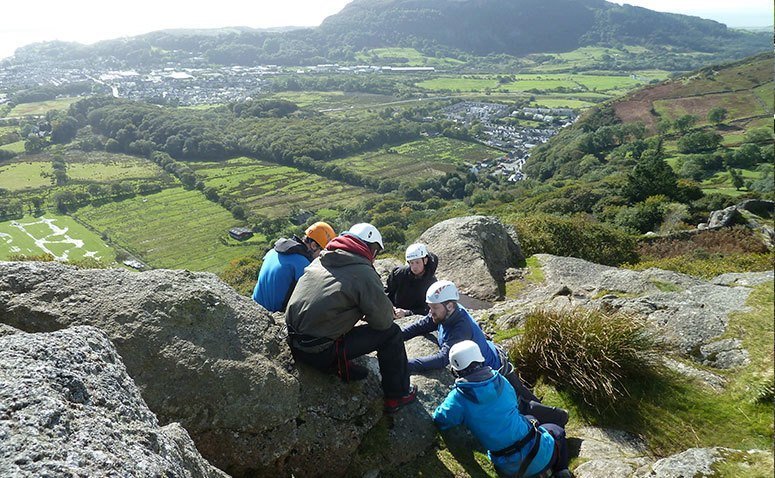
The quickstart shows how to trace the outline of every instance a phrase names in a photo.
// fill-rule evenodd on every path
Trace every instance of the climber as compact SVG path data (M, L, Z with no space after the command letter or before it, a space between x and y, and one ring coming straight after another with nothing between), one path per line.
M401 318L411 315L424 315L428 313L428 307L425 301L425 293L430 285L436 282L435 273L438 263L438 256L428 251L427 246L421 243L416 243L409 246L405 253L406 265L394 268L388 276L385 292L394 306L395 318Z
M442 368L449 364L449 349L457 343L464 340L470 340L478 345L487 366L499 372L509 381L519 397L520 412L534 416L542 423L553 423L563 427L568 421L568 412L562 409L544 405L524 384L503 350L487 339L480 327L463 307L458 304L459 294L457 287L451 281L441 280L431 285L426 294L426 301L429 306L429 314L402 329L403 340L407 341L415 337L437 331L437 338L440 350L433 355L409 359L408 367L410 375Z
M271 312L284 311L295 285L311 261L318 256L328 243L336 234L332 227L324 222L317 222L307 228L304 237L300 239L294 235L291 239L282 238L277 240L273 248L264 256L263 261L253 293L252 299Z
M562 427L554 424L539 425L533 417L521 415L518 409L516 393L510 383L500 374L487 365L479 345L468 339L455 344L450 350L450 364L456 377L455 385L442 404L437 407L433 415L434 423L443 431L458 425L465 425L486 450L499 476L525 478L553 476L559 478L568 478L572 476L568 469L568 455L565 431Z
M416 399L416 387L410 386L406 354L399 326L393 322L393 307L384 293L381 280L373 265L374 258L384 247L380 232L371 223L356 224L329 243L318 259L313 261L299 281L289 301L286 313L286 323L289 335L288 341L295 359L321 370L335 373L345 382L364 379L369 373L365 367L355 364L351 360L376 350L384 396L384 411L391 414ZM355 326L361 319L367 324Z

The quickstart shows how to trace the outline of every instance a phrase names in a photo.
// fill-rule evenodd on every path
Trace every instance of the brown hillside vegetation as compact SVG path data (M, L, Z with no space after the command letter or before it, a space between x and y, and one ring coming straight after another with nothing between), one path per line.
M655 129L657 123L662 115L672 119L685 114L696 115L702 122L711 108L719 106L727 109L729 113L728 120L733 121L772 114L772 107L753 90L769 89L772 93L774 83L772 78L773 54L765 54L746 61L715 67L705 68L689 77L672 80L634 92L613 105L617 117L624 122L642 122L651 130Z

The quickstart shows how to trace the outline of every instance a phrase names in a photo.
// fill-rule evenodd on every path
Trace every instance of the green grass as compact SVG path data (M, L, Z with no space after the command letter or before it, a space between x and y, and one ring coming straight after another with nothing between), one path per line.
M535 256L531 256L526 259L526 264L527 272L523 278L510 281L506 283L506 288L505 297L511 299L518 298L521 294L528 286L542 283L545 279L544 273L538 260Z
M14 161L0 165L0 188L6 189L10 191L17 191L33 189L50 186L52 182L51 174L53 170L50 162L44 161Z
M67 176L73 181L82 181L106 183L125 180L158 178L169 176L159 166L147 160L122 154L100 153L79 153L66 155L67 165Z
M660 117L674 119L687 114L698 116L700 125L707 123L707 114L712 108L719 107L725 108L728 112L728 121L755 116L767 114L767 110L763 107L751 91L740 91L742 92L711 94L698 96L657 100L653 102L654 109Z
M746 272L771 270L773 265L773 256L769 253L742 253L726 255L715 254L707 258L699 258L690 254L640 262L631 265L625 264L625 267L635 270L644 270L652 267L687 274L708 280L720 274L732 272Z
M765 104L768 109L770 113L775 109L775 82L772 81L760 86L753 89L754 94Z
M481 75L462 77L443 76L419 82L415 85L423 89L437 91L441 90L479 92L489 89L495 91L521 92L530 91L549 91L561 89L576 91L624 91L645 83L645 81L632 78L629 76L577 74L524 74L514 75L515 81L501 84L495 76Z
M360 61L374 64L398 66L427 66L439 68L446 68L455 67L464 64L463 61L448 57L438 58L425 55L413 48L402 48L395 47L391 48L378 48L372 49L362 52L356 54L356 58Z
M0 146L0 150L1 149L9 151L16 153L24 153L25 151L24 140L18 141Z
M74 220L70 217L48 213L40 217L24 216L23 218L10 221L0 222L0 260L6 260L13 255L35 256L43 254L52 254L57 260L78 260L90 257L106 264L114 261L115 253L99 236Z
M333 91L287 91L273 94L262 98L283 99L294 103L301 108L310 108L322 110L341 109L360 108L398 101L394 97L386 95L365 93L356 93Z
M171 188L158 193L95 206L81 207L73 216L108 236L112 241L136 255L154 268L181 268L204 271L219 272L224 269L230 260L254 252L250 246L227 247L220 239L225 239L228 229L240 223L233 218L230 213L218 205L206 199L199 191L180 188Z
M483 159L493 159L503 155L502 152L477 143L442 137L435 137L418 140L381 150L359 154L336 160L332 163L369 176L384 179L393 179L405 184L415 184L427 178L455 171L456 166L467 162L474 163Z
M203 180L207 187L214 187L221 195L237 200L251 213L274 217L283 216L298 208L313 210L324 208L347 207L355 205L375 194L365 189L329 179L293 168L242 157L222 162L208 162L190 163L190 165Z
M73 97L75 98L64 98L39 102L21 104L14 107L8 115L8 117L19 117L31 115L43 115L50 110L63 110L68 108L73 103L82 98Z
M576 99L564 98L539 97L530 105L534 107L559 108L566 108L583 109L595 105L595 103Z

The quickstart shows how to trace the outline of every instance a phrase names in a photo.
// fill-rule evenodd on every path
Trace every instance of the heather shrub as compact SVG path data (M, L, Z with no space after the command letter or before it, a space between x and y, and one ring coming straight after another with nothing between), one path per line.
M570 310L537 310L527 316L522 338L511 350L512 357L518 369L527 380L533 381L539 377L581 399L584 403L597 410L614 405L622 398L629 395L628 385L631 381L645 378L659 373L658 354L654 337L648 333L641 322L632 317L618 313L610 314L602 311L578 308Z
M704 250L708 256L715 254L729 255L743 253L764 253L769 250L755 232L744 226L735 226L730 228L703 231L688 237L671 237L644 240L639 243L636 250L642 260L652 260L691 254L695 254L699 250Z
M518 233L521 248L526 257L538 253L546 253L561 256L575 257L602 264L615 266L627 262L637 261L636 244L635 238L613 226L597 222L589 216L579 215L564 217L542 214L517 218L511 221Z
M639 262L635 264L623 264L622 267L637 270L644 270L650 268L656 268L673 271L705 279L710 279L724 273L740 272L753 272L773 270L773 255L769 253L740 253L732 255L708 254L704 249L698 249L689 254Z

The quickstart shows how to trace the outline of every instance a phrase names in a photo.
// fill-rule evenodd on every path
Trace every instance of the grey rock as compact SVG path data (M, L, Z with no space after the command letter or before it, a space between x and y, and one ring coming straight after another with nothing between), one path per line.
M47 334L20 333L0 338L0 473L3 477L41 476L137 476L218 477L228 476L209 464L196 449L187 432L175 422L162 428L141 397L138 389L127 373L115 349L104 333L92 327L75 327L64 331Z
M582 440L581 446L579 452L579 458L594 460L599 459L607 459L638 458L648 456L648 453L645 441L639 437L620 430L592 427L582 427L574 432L575 436Z
M736 224L740 224L745 222L745 220L736 206L731 206L721 210L713 211L710 215L708 222L708 228L710 229L724 227L729 227Z
M0 323L0 337L1 337L18 333L22 332L20 330L10 326L6 324Z
M744 210L763 218L773 218L775 215L775 201L755 199L747 199L737 205L738 209Z
M281 316L272 315L246 297L242 297L212 274L159 270L138 273L121 270L82 270L56 263L0 263L0 322L27 332L46 332L77 325L92 325L106 332L123 358L128 371L150 407L162 423L180 422L190 433L201 453L213 464L233 475L275 476L293 474L297 476L339 475L345 472L365 436L382 417L382 396L375 358L366 356L362 361L375 371L366 381L345 385L337 378L294 363L283 337ZM424 452L433 443L426 434L402 455L380 465L386 467L407 461ZM414 414L408 406L407 428L433 427L427 414Z
M704 365L706 365L721 369L729 369L747 365L750 361L748 352L742 348L742 341L738 339L724 339L700 346L700 356Z
M650 473L641 475L656 478L697 478L714 475L713 464L724 460L723 452L732 450L716 447L718 448L693 448L678 454L659 460L653 464Z
M697 360L703 360L698 354L700 347L712 342L726 332L730 314L746 309L745 303L751 291L748 287L731 287L708 282L686 275L658 269L635 271L605 266L578 259L539 254L538 258L546 279L544 283L523 295L533 307L558 308L587 307L618 311L644 318L651 329L669 349ZM566 288L573 293L563 296L556 296L557 292ZM753 274L747 280L758 280L759 275Z
M609 478L613 477L620 478L624 478L631 477L640 468L649 464L650 460L646 458L633 458L611 459L596 459L580 464L574 471L575 478Z
M670 358L664 357L663 362L667 368L680 374L698 381L709 388L717 392L720 392L724 390L726 383L726 379L720 375L693 367L685 363Z
M510 268L519 266L524 260L515 231L511 227L505 226L495 218L483 216L470 216L446 220L431 227L422 234L418 241L427 244L429 249L439 256L439 264L436 275L440 279L446 279L455 282L462 291L473 297L484 300L490 300L502 298L505 292L505 273Z
M399 267L405 264L405 262L392 258L388 258L386 259L378 259L374 261L374 266L381 278L383 283L386 283L388 275L394 268Z
M728 286L733 286L754 287L759 285L768 283L772 284L775 279L775 274L771 271L765 271L763 272L733 273L728 273L717 276L710 281L712 284Z

